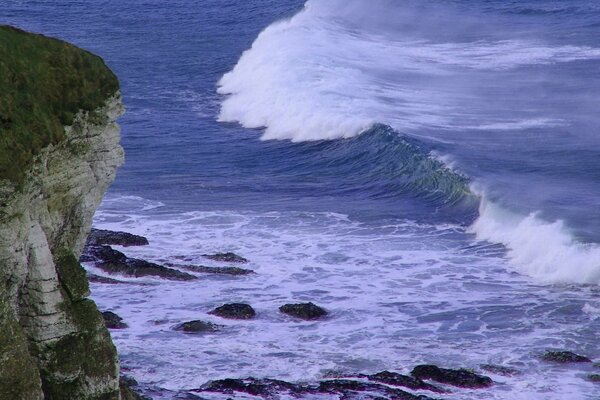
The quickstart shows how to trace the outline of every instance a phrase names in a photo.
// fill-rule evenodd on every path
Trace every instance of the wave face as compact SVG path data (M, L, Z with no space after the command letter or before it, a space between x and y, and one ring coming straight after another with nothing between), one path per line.
M586 45L551 45L539 40L495 35L471 17L459 14L459 10L408 2L344 0L322 1L311 0L306 3L304 10L292 18L271 25L260 34L250 49L244 53L234 69L219 81L219 93L229 95L221 106L220 121L237 122L248 128L265 128L264 139L289 139L296 141L343 138L359 134L374 123L387 124L398 130L415 132L424 128L471 129L501 131L537 127L552 127L566 123L561 117L540 108L526 111L505 103L509 99L532 106L526 99L515 99L514 91L527 90L528 84L518 76L511 76L511 71L528 66L565 63L579 60L600 59L600 49ZM465 25L453 32L439 26L452 24L458 19ZM466 34L463 30L474 30L476 38ZM509 114L498 113L499 109Z
M417 138L443 156L437 160L450 160L482 187L479 217L471 229L477 238L504 244L515 268L544 282L600 282L600 238L598 213L588 211L600 205L600 190L597 185L600 144L594 126L600 124L594 98L600 95L600 80L588 71L600 63L600 48L585 35L572 33L592 28L600 7L582 0L567 6L545 1L520 6L492 0L482 5L462 2L327 1L309 0L298 14L267 27L218 84L218 92L224 96L219 115L219 121L236 122L247 128L264 128L263 139L288 139L294 142L340 139L362 135L372 139L373 131L383 130L389 136ZM435 210L457 206L455 214L466 213L462 221L471 221L473 196L461 177L429 158L406 157L410 147L404 139L362 140L361 146L366 146L359 163L352 153L346 153L348 166L356 162L360 177L370 176L373 197L417 197ZM388 169L398 173L390 180ZM552 30L539 23L542 17Z

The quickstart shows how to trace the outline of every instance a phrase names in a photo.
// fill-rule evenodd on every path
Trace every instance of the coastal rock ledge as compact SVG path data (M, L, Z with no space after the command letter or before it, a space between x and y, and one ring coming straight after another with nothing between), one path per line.
M118 125L114 122L124 111L120 98L117 79L99 57L61 41L21 31L12 27L0 26L0 168L0 349L0 399L30 400L55 399L119 399L119 365L116 351L97 305L90 299L87 277L78 260L90 229L94 212L124 159Z

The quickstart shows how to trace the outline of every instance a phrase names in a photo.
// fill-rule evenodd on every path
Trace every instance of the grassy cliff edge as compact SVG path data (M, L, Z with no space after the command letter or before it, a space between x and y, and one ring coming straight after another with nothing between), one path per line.
M43 148L60 142L65 137L64 126L70 125L79 110L92 111L103 105L108 98L119 90L119 81L100 57L60 40L26 32L13 27L0 25L0 180L7 180L20 185L28 169L35 157Z

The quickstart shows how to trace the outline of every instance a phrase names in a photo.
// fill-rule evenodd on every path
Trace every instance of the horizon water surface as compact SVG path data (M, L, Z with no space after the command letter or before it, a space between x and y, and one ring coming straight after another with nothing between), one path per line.
M597 399L597 385L584 379L594 367L545 365L538 356L548 349L567 349L599 359L600 295L600 149L598 101L600 97L600 5L588 0L470 1L312 0L190 1L6 1L0 12L0 22L68 40L103 57L120 78L127 114L120 120L127 160L95 218L95 226L147 235L151 246L125 249L125 254L162 263L217 265L201 255L230 250L249 258L255 275L234 278L201 275L198 281L186 283L127 278L128 285L92 284L93 297L100 307L118 312L130 328L111 332L126 370L158 398L170 398L217 378L254 376L301 381L320 379L333 371L351 374L393 370L406 372L419 363L478 369L481 364L506 365L522 372L514 377L491 375L497 383L483 395L496 399ZM318 323L292 321L277 312L279 305L293 301L312 301L327 308L332 316ZM247 302L257 309L258 319L231 323L206 314L213 308L226 302ZM227 326L219 335L183 336L169 327L189 319L203 319ZM478 399L483 391L454 392L446 398Z

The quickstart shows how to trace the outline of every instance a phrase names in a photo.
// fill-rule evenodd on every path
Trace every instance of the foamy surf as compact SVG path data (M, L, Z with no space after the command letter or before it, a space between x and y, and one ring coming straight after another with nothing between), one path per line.
M600 283L600 247L596 244L586 244L577 242L562 221L548 222L539 217L538 212L523 216L510 212L483 198L479 210L480 216L470 228L471 232L475 233L478 239L504 244L508 250L508 256L516 271L532 277L541 282L550 283L589 283L596 284Z

